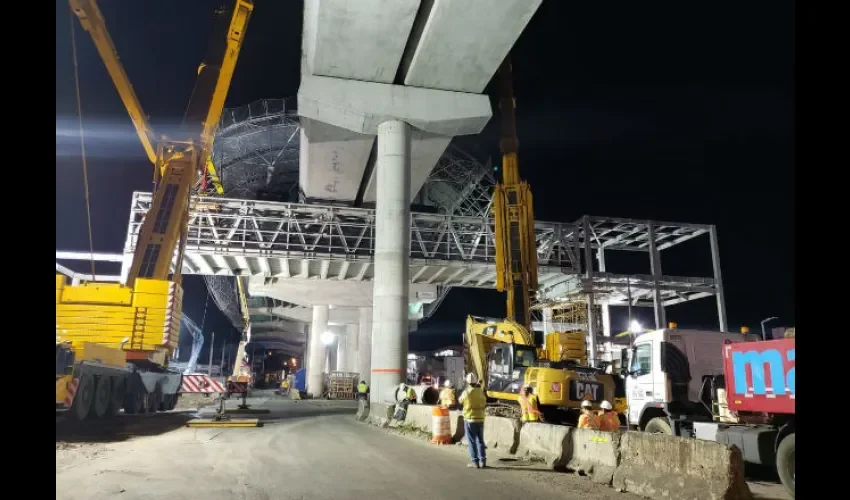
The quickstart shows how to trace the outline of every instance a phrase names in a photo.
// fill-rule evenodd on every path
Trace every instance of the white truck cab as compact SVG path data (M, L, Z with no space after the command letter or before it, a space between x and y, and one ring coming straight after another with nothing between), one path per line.
M711 408L704 408L700 395L707 390L705 377L723 373L722 347L725 341L737 342L759 340L758 336L741 334L667 328L636 335L629 349L621 351L622 374L625 378L625 388L628 406L627 417L628 424L643 431L673 434L670 417L676 414L698 415L704 413L710 422Z

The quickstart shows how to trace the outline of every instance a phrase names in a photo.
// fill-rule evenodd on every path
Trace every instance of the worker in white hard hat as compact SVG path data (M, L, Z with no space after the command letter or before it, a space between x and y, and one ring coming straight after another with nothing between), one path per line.
M448 408L453 408L456 404L456 396L451 379L447 379L444 383L444 387L441 391L439 397L440 405Z
M528 384L523 386L518 399L521 411L521 420L524 422L542 422L542 416L538 406L538 398L533 392L533 388Z
M578 421L578 428L582 429L601 430L601 421L598 415L593 412L592 403L585 399L581 404L581 414Z
M612 405L609 401L605 400L600 403L601 412L598 415L600 419L600 430L610 432L619 432L620 428L620 423L619 418Z
M467 386L461 395L459 401L463 407L465 434L468 440L471 463L466 467L475 468L486 468L486 450L484 442L484 427L486 400L486 395L479 385L477 376L473 373L469 373L466 377Z

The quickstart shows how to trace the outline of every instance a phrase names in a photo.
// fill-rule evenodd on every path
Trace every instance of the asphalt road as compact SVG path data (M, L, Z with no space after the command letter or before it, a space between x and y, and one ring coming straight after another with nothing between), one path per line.
M253 407L269 409L268 415L257 415L265 424L259 428L188 428L183 426L196 412L185 411L147 416L120 416L112 422L83 426L57 419L56 498L88 500L120 498L124 500L191 499L335 499L508 499L523 498L571 500L633 500L640 497L614 490L573 475L530 468L511 461L490 460L491 469L466 469L468 457L462 446L437 447L419 439L397 435L353 420L354 405L346 402L294 401L265 398L250 400ZM760 498L783 498L768 495Z

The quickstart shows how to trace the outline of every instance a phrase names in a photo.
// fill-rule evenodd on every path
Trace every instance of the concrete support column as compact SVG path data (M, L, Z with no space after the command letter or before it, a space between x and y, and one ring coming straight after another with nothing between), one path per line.
M358 342L358 325L354 324L346 325L345 343L346 355L345 354L346 363L343 367L344 371L349 372L357 372L357 362L356 358Z
M336 351L337 355L336 360L336 371L347 371L348 356L347 347L347 340L346 335L342 334L337 334L337 342Z
M393 386L405 381L408 345L409 262L410 240L410 170L411 128L408 123L392 120L380 124L378 128L376 172L376 221L373 307L372 358L371 362L372 382L371 395L373 401L380 402Z
M322 334L327 330L328 324L328 315L329 307L326 305L313 306L312 313L312 321L309 336L309 356L307 365L306 388L307 392L317 398L321 396L323 388L323 369L325 362L325 349L321 339Z
M371 384L371 352L372 346L371 342L372 324L372 307L364 307L359 309L358 343L356 369L360 374L360 379L366 381L367 384Z

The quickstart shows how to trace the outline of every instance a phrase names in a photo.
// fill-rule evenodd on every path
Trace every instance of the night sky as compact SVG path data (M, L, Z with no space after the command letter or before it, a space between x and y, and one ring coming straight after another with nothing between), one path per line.
M721 3L654 2L545 0L512 51L516 96L521 176L533 186L536 219L570 222L585 214L715 224L718 228L729 329L745 325L757 330L760 319L778 315L780 325L795 325L794 277L793 1ZM211 34L212 11L221 1L178 2L159 0L128 2L101 0L100 4L121 59L155 130L166 134L180 122ZM125 110L91 41L75 19L96 251L115 252L122 250L132 191L151 189L152 170ZM295 96L300 78L301 2L258 0L226 104L236 107L261 99ZM70 12L65 1L57 0L56 33L56 249L88 249L70 37ZM453 290L436 314L411 337L412 350L459 343L466 314L503 316L504 298L494 291ZM710 276L711 266L707 236L661 253L664 274ZM668 309L667 318L683 327L718 328L714 300L703 299ZM498 121L494 118L482 135L457 139L457 144L483 161L489 156L498 161ZM200 324L206 293L202 278L187 276L184 310ZM648 256L643 262L609 260L609 271L649 273ZM209 307L207 323L236 340L236 334L215 307ZM626 328L622 314L614 315L614 330ZM643 310L640 317L651 323L651 310Z

